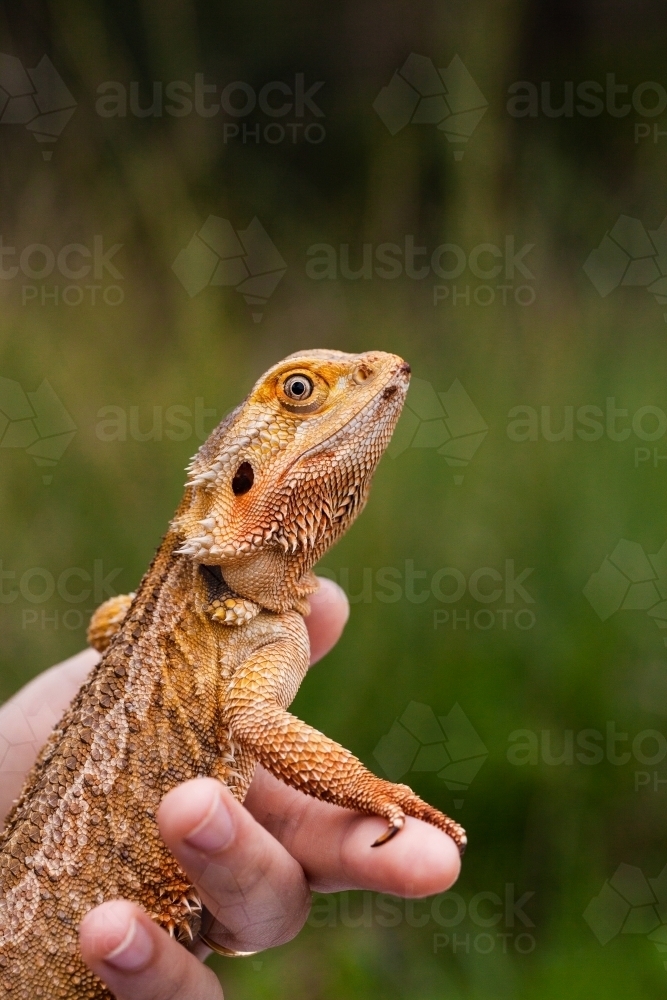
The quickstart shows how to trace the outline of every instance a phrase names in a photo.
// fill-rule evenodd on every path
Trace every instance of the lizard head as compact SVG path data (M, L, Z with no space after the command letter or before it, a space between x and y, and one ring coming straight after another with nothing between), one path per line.
M247 398L213 432L190 463L186 494L173 524L182 541L180 551L200 563L220 566L226 581L234 591L275 611L307 608L306 595L315 589L308 571L347 528L365 504L372 475L398 421L409 382L410 367L398 356L382 352L351 354L330 350L310 350L294 354L275 365L257 382Z

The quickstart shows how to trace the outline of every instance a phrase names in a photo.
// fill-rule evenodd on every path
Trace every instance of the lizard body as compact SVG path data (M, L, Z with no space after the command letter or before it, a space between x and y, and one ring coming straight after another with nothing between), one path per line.
M370 480L400 413L409 381L409 367L398 357L380 352L352 355L334 351L306 351L282 361L259 380L247 399L216 428L191 462L184 499L137 593L110 599L93 615L88 638L104 655L43 748L0 837L0 997L102 1000L111 995L82 962L77 945L78 926L86 911L105 900L122 897L135 901L187 946L201 929L201 903L192 885L160 839L155 817L162 797L178 783L202 775L217 777L242 802L258 762L293 787L340 806L385 817L389 827L378 843L399 831L408 813L448 831L462 850L466 836L457 824L419 799L409 788L374 777L351 753L286 712L308 668L309 644L303 616L308 613L308 596L317 586L310 568L351 523L365 503Z

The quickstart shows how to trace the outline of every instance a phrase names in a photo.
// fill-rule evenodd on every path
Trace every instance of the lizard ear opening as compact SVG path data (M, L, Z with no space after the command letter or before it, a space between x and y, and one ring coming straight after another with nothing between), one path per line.
M252 467L249 462L243 462L238 468L232 480L232 489L235 496L239 496L248 492L254 484L254 472Z

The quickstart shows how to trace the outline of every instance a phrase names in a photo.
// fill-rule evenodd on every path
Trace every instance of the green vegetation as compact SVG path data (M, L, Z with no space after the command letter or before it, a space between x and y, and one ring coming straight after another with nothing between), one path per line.
M457 378L489 429L467 466L451 466L434 445L383 458L365 515L323 564L357 596L343 641L304 683L294 710L379 770L373 750L413 701L445 717L457 701L489 754L467 789L448 789L434 770L408 770L403 779L467 826L470 844L456 898L433 912L425 902L411 910L358 894L315 909L311 924L291 945L244 962L216 960L230 997L404 998L647 997L665 988L664 956L646 934L619 934L602 947L582 914L620 864L636 866L652 879L667 865L667 649L645 591L633 591L638 609L614 611L613 585L600 599L604 623L582 591L622 538L657 554L666 539L667 432L654 408L666 413L667 307L646 289L652 261L663 267L659 235L648 253L633 229L641 281L600 295L582 265L623 214L656 232L667 212L663 186L667 137L636 135L635 124L665 128L665 115L612 114L512 117L506 106L514 81L551 82L551 105L563 104L565 81L628 84L618 107L646 80L666 86L658 4L610 12L588 2L574 12L547 4L482 4L326 6L166 4L51 3L40 27L17 12L3 15L3 47L32 68L47 51L78 105L55 144L38 143L22 125L3 126L1 238L18 252L1 266L18 265L20 251L36 242L57 253L66 244L121 246L98 275L33 277L45 260L37 250L17 276L0 282L0 375L32 393L46 378L77 428L56 466L39 466L25 448L0 448L0 555L3 573L0 612L0 691L6 697L45 667L80 649L95 595L85 573L121 592L135 588L181 495L185 464L205 432L239 400L267 365L302 346L391 350L409 359L415 376L445 394ZM455 145L434 125L410 124L391 136L372 104L412 50L446 68L457 52L489 104L466 144ZM234 287L209 286L190 297L170 266L211 214L229 220L237 234L257 216L288 268L265 305L247 304ZM153 81L194 81L198 73L218 90L240 79L257 95L269 81L323 83L303 109L276 118L264 113L138 117L131 109L132 80L143 108L150 106ZM460 246L466 264L455 278L406 276L405 238L430 251L413 262L422 267L441 243ZM346 253L353 271L387 242L401 248L399 276L344 278ZM266 141L269 123L322 124L323 141ZM100 115L98 87L116 80L129 96L125 117ZM324 252L317 243L334 247L337 277L309 277ZM123 302L108 304L86 286L120 287ZM533 741L533 758L518 766L512 748ZM81 305L61 301L67 286L84 289ZM225 127L260 125L259 142ZM523 904L529 927L505 903L506 893ZM444 415L422 411L436 440ZM446 413L453 439L466 432L457 414ZM458 251L443 252L439 267L454 270ZM524 271L510 257L527 245ZM588 269L602 281L607 273L598 261ZM608 406L629 411L607 423ZM40 440L59 428L39 425ZM73 255L70 270L89 261Z

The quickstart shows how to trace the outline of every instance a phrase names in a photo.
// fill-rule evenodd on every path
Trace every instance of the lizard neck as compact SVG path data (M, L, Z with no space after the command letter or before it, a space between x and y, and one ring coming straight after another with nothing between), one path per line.
M311 567L333 543L341 532L341 526L325 520L327 531L320 530L318 538L304 540L297 537L295 525L291 525L289 531L250 550L245 538L238 544L236 553L231 543L223 556L205 551L195 554L189 553L183 545L184 535L187 539L187 524L193 519L192 506L198 497L189 488L182 500L172 522L172 529L165 537L155 562L161 554L178 559L184 559L192 566L202 565L215 566L220 569L225 582L234 594L251 601L270 611L281 613L291 610L307 615L310 609L307 597L318 589L316 579L310 571ZM257 534L261 536L262 530L258 528Z
M282 613L292 609L304 614L309 614L308 596L319 588L313 573L304 569L302 562L276 546L266 546L249 555L226 559L220 568L225 581L236 594L252 601L271 611Z

